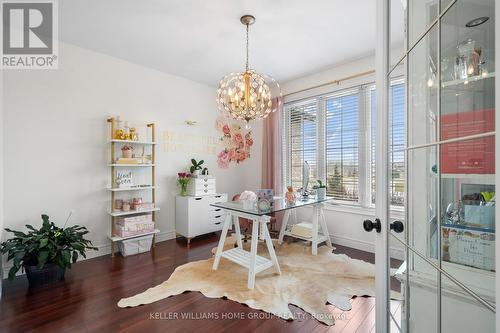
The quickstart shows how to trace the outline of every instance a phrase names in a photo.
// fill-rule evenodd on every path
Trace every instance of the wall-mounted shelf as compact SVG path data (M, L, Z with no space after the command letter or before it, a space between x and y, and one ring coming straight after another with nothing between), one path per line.
M469 83L478 81L490 78L494 78L495 76L495 72L491 72L486 74L469 77L465 79L462 79L447 81L442 82L442 87L444 88L451 87L459 85L465 85Z
M141 237L147 235L156 234L160 232L160 230L158 229L154 229L153 231L149 232L143 233L136 235L126 237L112 236L108 234L108 238L113 242L123 241L123 240L136 238Z
M138 214L152 212L158 211L161 209L159 208L150 208L146 209L135 210L125 211L118 211L120 210L112 211L108 211L108 214L114 217L121 216L125 216Z
M155 208L135 210L125 211L120 211L115 209L115 201L117 193L122 192L132 191L151 190L151 202L156 206L156 191L157 187L155 184L155 149L156 145L155 138L155 124L151 123L147 124L147 128L151 130L151 141L120 140L115 138L116 122L116 118L110 118L106 120L110 125L110 137L111 153L109 166L111 175L111 187L108 188L111 194L111 207L108 213L111 217L111 231L108 237L111 242L111 254L113 258L115 254L115 243L127 239L135 238L147 235L153 235L152 249L155 245L155 235L160 231L155 228L154 231L128 237L123 237L115 236L115 217L124 216L146 213L152 213L152 221L156 223L156 216L155 212L161 210L155 206ZM118 188L113 188L116 184L116 168L122 168L124 167L129 168L146 167L151 168L151 181L149 186L138 186ZM151 163L145 164L124 164L116 163L115 154L115 147L127 144L136 144L151 147Z
M151 167L156 165L154 164L138 164L140 163L134 164L124 164L116 163L112 163L107 166L114 167Z
M110 140L110 143L121 143L125 144L128 143L133 144L150 145L154 145L158 144L156 142L148 141L143 141L127 140L114 139Z
M133 191L148 190L153 189L157 189L160 187L156 186L134 186L132 187L113 188L106 188L107 190L115 192Z
M443 173L442 175L441 173L441 178L446 179L468 179L480 182L489 183L495 184L495 175L493 174L461 174Z

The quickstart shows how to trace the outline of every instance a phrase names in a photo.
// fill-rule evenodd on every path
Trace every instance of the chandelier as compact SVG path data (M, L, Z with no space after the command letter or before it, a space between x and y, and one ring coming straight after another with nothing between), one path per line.
M229 73L220 81L217 93L217 102L219 110L224 114L238 120L242 120L247 122L247 128L249 128L249 121L254 120L264 119L272 112L276 111L281 104L281 97L273 101L273 98L282 96L280 87L277 81L271 77L257 72L249 68L249 26L255 22L255 17L251 15L245 15L240 18L241 23L246 26L246 63L244 72Z

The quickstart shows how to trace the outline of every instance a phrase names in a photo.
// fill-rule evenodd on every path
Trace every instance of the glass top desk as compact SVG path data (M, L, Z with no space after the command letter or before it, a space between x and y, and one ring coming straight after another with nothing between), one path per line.
M328 231L322 210L324 203L333 199L328 197L322 199L318 199L313 197L297 199L295 203L288 203L282 198L274 199L270 208L260 210L256 204L251 207L246 207L243 202L225 202L210 204L213 206L221 209L226 213L226 217L217 249L212 269L217 270L221 257L225 258L249 269L248 280L248 288L253 290L255 283L255 275L260 272L269 268L274 267L276 273L281 274L279 265L268 229L266 225L270 221L272 213L284 211L284 214L279 236L279 244L281 244L285 235L311 241L312 245L312 254L316 256L318 244L325 241L328 246L332 247ZM294 209L308 206L313 206L312 225L312 234L311 238L305 238L293 234L287 230L287 225L290 219L290 214ZM251 248L250 252L243 249L239 221L239 217L252 220L252 235ZM228 231L233 224L235 230L237 247L227 250L223 250ZM259 238L265 241L271 260L257 255L257 243ZM319 232L320 227L322 232Z

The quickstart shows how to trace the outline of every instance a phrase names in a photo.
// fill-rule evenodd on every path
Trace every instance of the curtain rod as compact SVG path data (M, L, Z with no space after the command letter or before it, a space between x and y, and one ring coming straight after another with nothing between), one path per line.
M307 88L295 91L284 95L284 97L299 93L310 90L330 85L335 84L340 84L341 82L360 77L368 75L375 73L375 70L370 70L368 71L344 77L343 78L332 81L314 86Z

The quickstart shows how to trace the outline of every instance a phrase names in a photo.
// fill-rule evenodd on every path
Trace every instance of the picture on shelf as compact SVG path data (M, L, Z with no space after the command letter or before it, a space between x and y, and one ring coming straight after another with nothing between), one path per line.
M117 170L116 173L116 185L118 188L129 187L133 186L133 175L131 170Z

